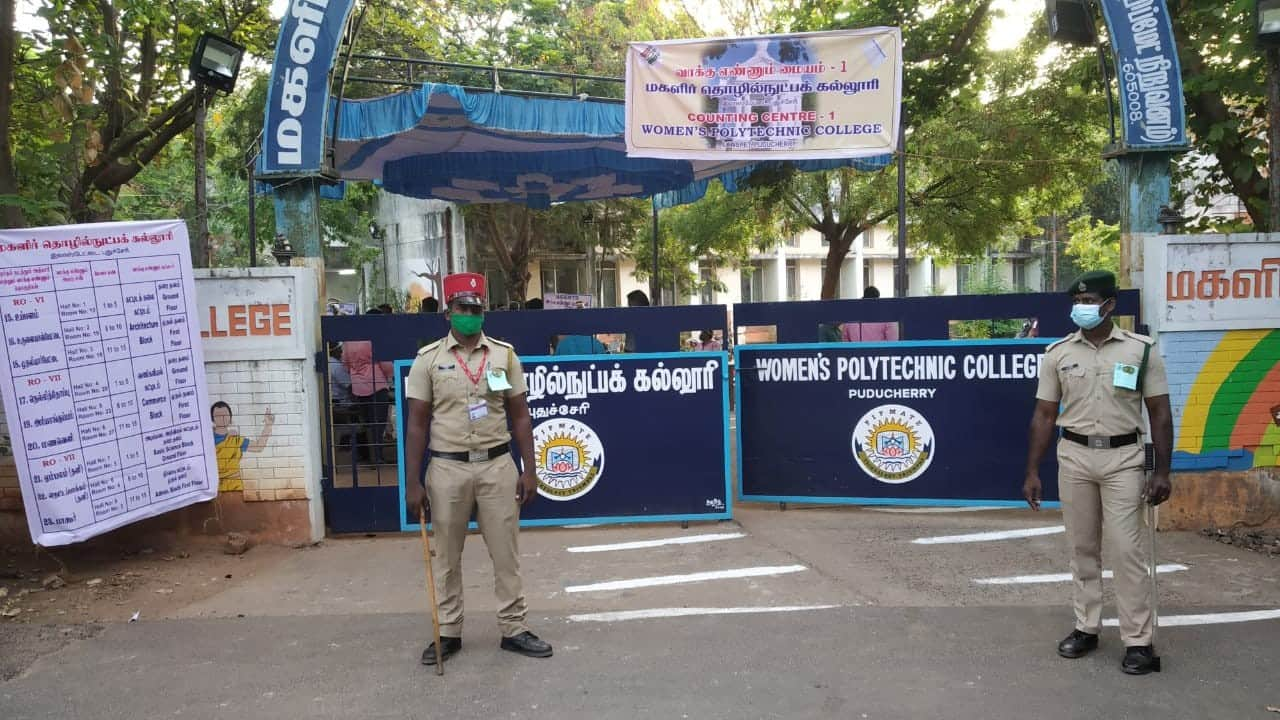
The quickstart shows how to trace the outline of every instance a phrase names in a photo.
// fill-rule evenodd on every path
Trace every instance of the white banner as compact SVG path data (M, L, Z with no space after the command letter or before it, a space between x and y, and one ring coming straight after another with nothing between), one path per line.
M181 220L64 226L0 231L0 359L10 376L2 385L5 410L31 535L40 545L53 546L78 542L129 523L216 496L215 462L188 236Z
M628 156L676 159L727 160L824 159L868 157L892 153L896 150L901 96L902 46L899 28L881 27L867 29L744 38L659 41L629 44L626 73L626 141Z
M1182 235L1153 237L1146 244L1144 278L1148 303L1155 311L1147 310L1158 330L1167 331L1280 328L1280 244L1275 235L1242 235ZM1157 292L1159 300L1150 303Z

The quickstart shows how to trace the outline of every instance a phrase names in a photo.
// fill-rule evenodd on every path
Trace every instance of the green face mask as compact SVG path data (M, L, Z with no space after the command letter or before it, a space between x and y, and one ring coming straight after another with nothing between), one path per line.
M450 315L450 324L453 329L463 336L471 336L480 332L483 325L484 319L484 315L473 315L454 313Z

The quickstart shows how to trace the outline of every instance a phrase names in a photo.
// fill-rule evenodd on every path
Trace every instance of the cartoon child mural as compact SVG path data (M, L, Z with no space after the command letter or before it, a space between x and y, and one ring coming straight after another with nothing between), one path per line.
M240 464L243 454L247 452L257 453L262 451L269 441L274 421L274 416L268 407L264 412L263 429L255 441L238 434L232 426L232 409L226 402L219 401L214 403L211 407L219 482L219 492L242 491L243 485Z

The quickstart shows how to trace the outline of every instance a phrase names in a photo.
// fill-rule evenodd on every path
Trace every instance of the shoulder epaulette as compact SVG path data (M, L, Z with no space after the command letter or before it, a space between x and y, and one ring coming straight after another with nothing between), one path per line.
M1139 341L1149 346L1154 346L1155 340L1149 336L1122 329L1122 331L1126 336Z
M1074 333L1071 334L1052 343L1045 348L1046 353L1060 345L1061 345L1074 338Z
M490 342L494 344L514 351L515 350L514 346L510 343L491 337L486 336Z
M443 341L443 338L427 345L419 349L417 353L419 356L434 350L438 348Z

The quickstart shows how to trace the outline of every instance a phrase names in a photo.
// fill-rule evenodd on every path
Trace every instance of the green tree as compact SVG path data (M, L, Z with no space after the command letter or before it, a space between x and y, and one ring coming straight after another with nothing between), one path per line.
M1268 226L1267 129L1266 83L1267 65L1256 45L1255 0L1172 0L1168 3L1181 65L1189 131L1195 152L1184 157L1178 164L1178 178L1190 180L1192 198L1203 208L1219 195L1230 194L1242 199L1253 227L1259 231L1276 231ZM1193 218L1193 225L1204 228L1232 229L1233 222L1214 225L1210 218ZM1212 163L1204 163L1206 157L1214 159Z
M266 53L275 36L264 0L174 0L164 4L140 0L40 0L37 12L48 28L23 34L14 30L13 0L3 0L0 15L0 85L0 118L6 127L0 142L0 196L6 225L21 226L30 220L84 222L112 219L119 192L195 121L195 93L184 72L199 29L209 29L244 43L251 52Z
M1097 175L1101 100L1068 73L1038 77L1035 57L1044 45L1044 38L1029 38L1020 49L992 54L984 48L991 3L985 0L936 3L913 0L876 0L858 3L835 0L806 0L795 5L784 20L791 31L893 25L903 28L904 78L903 108L907 125L907 199L910 243L943 258L966 257L1034 230L1032 220L1051 209L1079 204L1079 188L1089 186ZM869 172L846 170L804 175L785 170L756 173L750 183L762 189L765 200L797 224L821 233L829 246L821 297L835 298L843 262L857 236L896 216L896 167Z
M1065 248L1065 253L1073 258L1077 267L1087 270L1109 270L1118 274L1120 255L1120 233L1118 224L1107 224L1093 219L1087 216L1082 216L1070 222L1068 226L1070 237Z
M713 182L704 197L697 202L662 211L659 224L659 287L674 288L680 296L686 297L704 289L701 277L691 269L697 264L704 264L714 269L745 265L753 251L772 247L782 240L787 230L750 189L731 194ZM637 259L636 277L648 279L652 273L653 239L651 229L634 234L630 254ZM713 276L709 288L720 292L725 289Z

